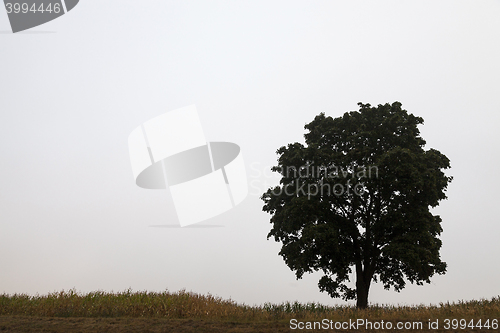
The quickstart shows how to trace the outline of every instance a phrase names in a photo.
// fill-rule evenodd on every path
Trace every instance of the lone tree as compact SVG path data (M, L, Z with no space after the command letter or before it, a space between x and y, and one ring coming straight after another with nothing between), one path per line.
M446 273L446 263L440 260L441 241L438 237L442 231L440 217L431 213L429 208L437 206L440 200L446 199L445 190L452 179L442 172L450 166L448 158L435 149L424 150L425 141L421 138L417 126L424 121L402 109L399 102L375 106L359 103L360 109L334 119L321 113L310 123L306 125L305 144L293 143L278 149L278 165L271 169L281 174L280 185L269 189L261 196L264 203L263 210L271 214L272 229L267 235L282 243L280 254L299 280L305 272L322 271L324 275L318 282L319 289L332 297L347 300L357 299L357 308L367 308L370 283L381 281L386 289L392 287L398 292L404 288L407 280L418 285L427 284L435 273L442 274ZM356 281L355 288L348 287L349 275L355 267Z

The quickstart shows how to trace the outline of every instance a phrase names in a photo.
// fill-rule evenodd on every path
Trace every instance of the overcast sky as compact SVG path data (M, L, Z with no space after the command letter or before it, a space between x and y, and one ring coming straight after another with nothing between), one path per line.
M500 84L500 0L400 1L180 1L82 0L71 12L49 23L18 34L12 34L5 9L0 8L0 293L43 294L64 289L120 291L127 289L155 291L184 289L198 293L209 293L245 304L292 301L346 304L317 290L318 274L309 275L298 281L278 254L281 245L265 238L271 227L268 214L262 212L261 192L276 181L268 169L276 163L276 149L290 142L303 141L304 125L322 111L333 118L358 108L357 101L376 105L400 100L406 110L426 120L419 128L428 148L436 148L450 158L452 167L446 174L454 176L446 201L433 211L443 217L442 259L448 263L447 275L434 277L430 285L409 286L400 293L373 284L370 295L371 303L416 304L487 298L500 295L500 254L498 206L500 182L499 164ZM146 190L135 186L127 146L128 134L140 124L162 113L196 103L206 139L213 141L227 141L239 144L246 165L250 194L237 208L202 223L213 228L169 228L153 226L179 224L168 190Z

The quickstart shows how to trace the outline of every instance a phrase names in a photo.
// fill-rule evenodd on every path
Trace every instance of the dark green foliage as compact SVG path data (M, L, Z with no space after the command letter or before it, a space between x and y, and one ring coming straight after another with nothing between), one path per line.
M401 102L374 107L359 102L360 110L347 113L338 118L327 117L322 113L306 126L305 145L294 143L277 150L279 164L271 170L281 173L280 185L270 189L261 197L265 203L263 210L271 214L272 228L268 236L283 244L280 254L299 279L307 272L322 271L324 275L319 282L319 288L334 297L341 297L346 300L356 299L359 307L367 307L370 282L380 280L386 289L393 287L398 291L405 287L406 280L420 285L435 274L445 274L446 264L440 260L441 241L438 237L442 231L440 217L432 215L429 209L438 205L439 201L446 198L445 191L452 178L442 172L450 166L448 158L435 149L424 150L425 141L421 138L417 127L424 120L401 109ZM356 288L349 288L347 284L352 267L356 267Z

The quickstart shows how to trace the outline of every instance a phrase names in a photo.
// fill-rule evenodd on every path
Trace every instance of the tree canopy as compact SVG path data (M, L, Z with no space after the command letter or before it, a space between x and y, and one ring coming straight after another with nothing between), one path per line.
M324 113L317 115L313 121L306 125L305 144L291 143L278 149L278 165L271 169L281 174L280 185L268 189L262 196L264 203L263 210L271 214L272 228L268 236L283 244L279 253L299 280L305 273L320 271L324 274L318 284L320 290L335 298L356 299L358 308L367 308L370 283L379 281L388 289L403 290L407 281L421 285L429 282L432 275L446 273L446 263L441 261L439 251L442 244L439 238L442 231L440 216L431 214L430 209L446 198L445 191L452 178L445 175L444 170L450 167L449 159L436 149L423 149L426 143L420 136L418 125L423 124L423 119L408 113L399 102L373 107L369 104L358 103L359 111L349 112L338 118L327 117ZM349 275L355 269L355 288L349 286Z

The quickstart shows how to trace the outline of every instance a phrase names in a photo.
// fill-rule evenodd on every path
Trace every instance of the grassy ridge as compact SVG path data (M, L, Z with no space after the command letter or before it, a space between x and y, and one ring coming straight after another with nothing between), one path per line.
M174 293L166 292L133 292L129 290L117 293L109 293L100 291L83 294L71 290L40 296L31 296L22 294L0 295L0 316L69 317L100 317L115 318L119 317L140 318L200 319L217 320L258 321L299 319L304 320L319 320L326 318L337 321L361 318L392 320L400 320L454 318L476 319L485 318L500 318L500 296L489 300L472 301L453 303L442 303L436 306L386 306L374 305L363 311L350 306L325 306L315 303L302 304L297 302L293 303L273 304L267 303L261 306L250 306L239 304L231 300L226 300L210 295L203 295L182 291Z

